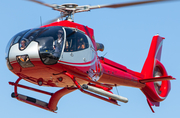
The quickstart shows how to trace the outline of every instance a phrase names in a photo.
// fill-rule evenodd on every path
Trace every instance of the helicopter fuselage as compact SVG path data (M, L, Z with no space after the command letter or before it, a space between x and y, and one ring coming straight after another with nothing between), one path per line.
M129 69L122 65L103 57L99 57L97 51L103 51L104 47L102 43L97 43L94 38L94 34L93 29L83 25L74 22L74 13L85 12L95 9L104 8L117 8L136 5L167 1L171 0L148 0L102 5L86 5L80 6L77 4L69 3L60 5L56 4L50 4L37 0L27 0L29 1L37 3L53 9L60 12L60 19L63 21L59 21L42 26L39 28L25 30L12 37L7 46L6 51L6 60L8 69L19 77L15 82L9 82L10 85L14 86L14 92L10 95L12 97L29 104L54 112L57 110L57 103L63 96L78 89L82 92L113 104L118 105L118 101L127 103L128 99L119 95L116 95L111 92L112 88L116 86L125 86L139 88L146 96L148 104L153 112L152 106L159 106L160 102L166 98L171 88L170 80L176 79L166 73L166 69L160 61L163 40L164 38L157 35L154 36L151 43L149 52L141 72L136 72ZM41 100L17 93L17 87L19 87L51 96L49 102L45 102ZM40 86L57 87L64 87L53 93L52 93L35 88L19 84L20 80L25 80L29 82Z
M111 86L120 85L130 86L140 88L145 85L138 83L138 77L142 77L141 73L131 71L124 66L116 63L107 59L103 57L98 57L97 53L97 49L92 29L86 26L81 25L73 22L67 21L62 21L60 22L56 22L49 25L43 26L41 28L26 30L12 38L11 43L8 54L6 58L9 64L12 68L11 71L18 76L22 77L25 80L32 83L44 86L59 87L74 86L73 81L63 72L67 72L78 77L76 78L80 84L86 84L89 82L80 78L86 78L93 81L101 82L110 84ZM55 52L57 50L53 46L58 34L59 29L63 31L63 41L61 49ZM23 49L21 49L21 42L25 40L26 42L26 47ZM85 45L85 49L78 47L81 43ZM123 81L118 81L120 77ZM32 37L34 39L28 39ZM130 73L127 72L128 69Z
M119 104L114 100L118 100L126 103L128 100L125 98L112 94L108 94L113 92L109 91L115 86L126 86L138 88L146 95L149 104L159 104L160 101L163 101L168 94L170 90L170 80L175 79L168 75L163 65L158 61L161 54L161 51L163 38L157 35L153 37L149 55L141 73L133 71L120 64L119 64L104 57L99 57L97 53L98 50L102 51L104 47L101 43L96 43L94 37L93 29L89 28L89 27L65 20L66 21L55 22L48 25L42 26L39 28L31 29L23 31L15 35L9 42L6 49L6 55L7 65L10 71L20 78L14 83L10 82L9 84L15 86L15 94L11 95L18 98L17 87L20 86L27 89L34 90L37 92L46 93L53 96L47 107L46 103L43 103L44 106L37 104L32 103L32 101L27 101L26 96L20 97L21 101L27 102L34 105L51 111L55 111L56 107L55 105L62 96L71 92L71 89L78 89L85 93L117 105ZM59 87L64 87L62 89L53 94L34 89L17 84L22 79L23 79L29 82L40 86ZM107 99L102 97L85 91L87 89L98 94L100 94L110 98L111 99ZM162 81L160 85L155 81ZM56 102L54 104L54 98ZM156 72L161 74L156 74Z

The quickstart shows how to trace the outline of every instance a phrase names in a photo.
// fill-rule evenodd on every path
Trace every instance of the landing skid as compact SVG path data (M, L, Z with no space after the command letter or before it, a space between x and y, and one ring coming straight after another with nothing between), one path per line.
M15 82L9 82L10 85L14 86L14 91L11 96L14 98L15 98L20 101L30 104L34 106L36 106L43 109L56 113L55 111L58 109L57 106L59 100L65 95L78 89L82 92L84 93L100 99L113 104L120 106L117 101L117 100L122 102L127 103L128 101L128 99L118 95L113 94L110 90L112 89L112 87L107 85L103 85L102 83L94 84L95 82L93 83L89 82L91 80L88 80L88 82L90 83L85 86L87 87L82 87L86 85L82 85L80 85L77 80L76 82L76 78L75 76L70 74L66 72L62 73L66 75L67 75L74 83L76 87L65 87L59 90L54 93L52 93L34 88L19 84L18 84L22 79L21 77L17 79L18 80L14 83ZM18 87L26 89L37 92L51 96L49 101L48 103L31 97L24 95L18 93L17 90ZM104 86L101 86L102 85Z
M55 111L58 109L57 106L57 104L61 97L62 97L67 94L76 90L78 89L74 87L70 87L72 88L65 87L59 90L54 93L52 93L41 90L30 87L24 85L18 84L19 82L22 78L19 78L15 83L13 82L9 82L10 85L14 86L14 92L12 93L12 97L17 99L18 100L32 105L49 111L56 113ZM47 103L43 101L27 96L26 95L18 94L17 90L17 86L18 87L30 90L44 94L52 96L51 97L49 101L49 103Z

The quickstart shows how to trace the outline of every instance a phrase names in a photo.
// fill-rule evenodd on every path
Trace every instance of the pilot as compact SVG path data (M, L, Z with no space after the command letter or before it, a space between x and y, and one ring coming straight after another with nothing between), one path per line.
M54 44L55 54L54 56L58 57L61 55L59 55L62 49L63 43L63 31L62 30L58 30L58 35L57 33L58 38L59 39L55 40Z

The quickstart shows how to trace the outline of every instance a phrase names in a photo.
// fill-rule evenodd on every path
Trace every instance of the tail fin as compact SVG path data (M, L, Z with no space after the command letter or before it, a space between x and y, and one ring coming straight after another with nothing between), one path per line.
M160 35L155 35L152 40L148 55L143 67L141 73L142 74L144 75L144 79L139 81L141 82L141 81L147 85L145 87L140 90L146 95L148 103L152 111L154 112L151 106L159 106L159 102L163 101L166 97L171 89L170 82L169 80L174 79L170 76L168 76L168 75L165 68L161 62L160 63L162 49L163 39L165 39L165 38L158 36Z
M163 41L164 38L165 40L165 38L158 36L160 35L155 35L152 40L148 55L143 67L142 71L141 72L144 76L146 78L152 78L153 76L154 67L157 59L159 62L161 58L162 47Z

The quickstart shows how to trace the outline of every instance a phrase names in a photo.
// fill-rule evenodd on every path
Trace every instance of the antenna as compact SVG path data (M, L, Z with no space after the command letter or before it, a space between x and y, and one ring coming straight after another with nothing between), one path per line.
M42 26L42 19L40 15L40 26Z
M103 58L107 53L107 52L102 56Z

